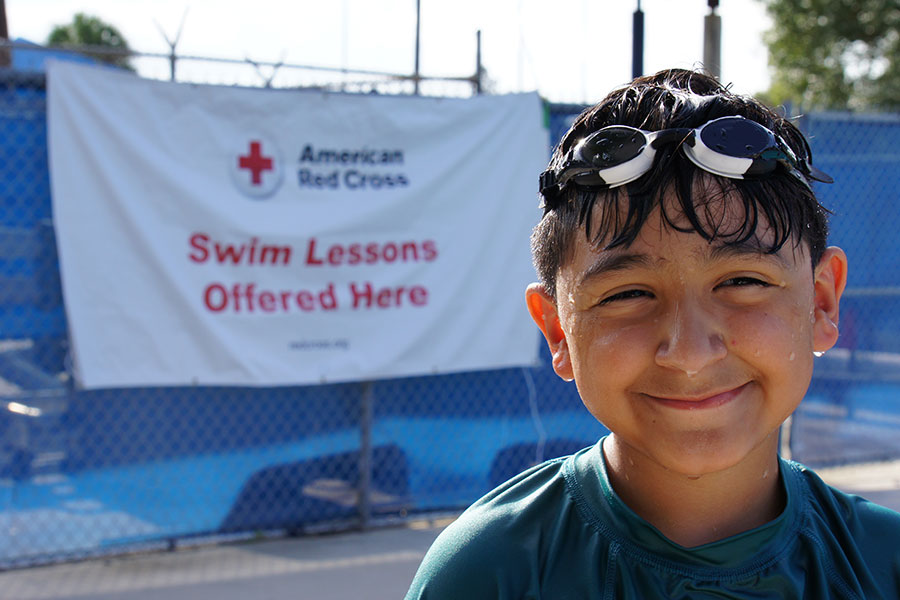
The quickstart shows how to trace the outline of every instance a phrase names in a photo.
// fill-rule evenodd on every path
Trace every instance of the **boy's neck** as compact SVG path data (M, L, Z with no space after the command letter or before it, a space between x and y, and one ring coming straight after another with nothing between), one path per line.
M760 526L776 518L784 508L786 500L779 472L776 433L738 464L728 469L694 478L667 469L626 445L613 434L604 441L603 449L610 481L618 496L636 513L663 533L668 539L685 547L694 547L720 540Z

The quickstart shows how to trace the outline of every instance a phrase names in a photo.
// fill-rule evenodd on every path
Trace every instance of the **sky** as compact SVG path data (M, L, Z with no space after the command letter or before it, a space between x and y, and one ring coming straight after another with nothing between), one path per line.
M177 54L403 73L413 73L417 0L72 0L5 0L10 37L44 42L54 25L68 23L77 11L94 15L117 27L134 50L153 53L169 53L167 38L174 39L183 21ZM557 102L593 103L601 99L609 90L631 79L632 17L638 0L421 0L420 73L427 76L469 76L476 70L476 30L482 30L482 62L496 94L537 90L546 99ZM645 23L644 73L651 73L667 67L699 67L703 57L704 16L710 12L706 0L641 0ZM768 54L761 35L772 25L760 0L721 0L717 11L722 20L722 77L739 93L752 94L769 88ZM243 79L233 82L235 67L222 68L181 61L178 73L205 71L210 83L257 84L274 73L270 68L244 69ZM168 63L161 59L140 61L136 66L143 76L168 77Z

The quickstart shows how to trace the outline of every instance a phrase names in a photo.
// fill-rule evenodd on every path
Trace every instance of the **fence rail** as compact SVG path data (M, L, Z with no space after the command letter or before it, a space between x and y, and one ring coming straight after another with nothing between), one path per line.
M10 66L17 71L42 71L44 61L50 57L89 62L100 62L111 59L124 59L144 77L189 83L208 83L273 88L317 88L325 90L359 93L414 94L464 97L481 93L486 85L483 68L477 63L471 74L456 76L431 76L418 73L399 73L376 70L301 64L241 58L197 56L184 54L143 52L98 46L72 45L51 47L0 40L0 52L9 52L11 57Z
M571 452L594 442L606 431L583 409L575 389L554 376L546 351L540 367L346 384L261 389L210 387L147 388L86 391L73 387L67 350L68 340L52 223L46 144L45 85L41 74L0 70L0 533L0 569L148 548L172 547L183 539L368 526L430 512L460 510L500 481L541 460ZM836 177L836 185L816 188L834 212L833 240L851 256L851 278L842 313L842 335L837 348L818 360L809 395L792 420L790 441L793 457L814 466L900 456L900 382L897 378L900 349L900 254L891 234L900 228L900 164L882 159L900 140L900 122L894 116L810 115L805 121L818 165ZM551 138L556 140L580 107L554 104L549 111ZM860 160L843 161L849 153Z

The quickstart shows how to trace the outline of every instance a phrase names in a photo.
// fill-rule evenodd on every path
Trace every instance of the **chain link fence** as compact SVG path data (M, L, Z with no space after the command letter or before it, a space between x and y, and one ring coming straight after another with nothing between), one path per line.
M0 70L0 541L0 568L11 568L151 548L168 548L204 540L356 528L462 509L490 488L532 464L589 446L606 432L584 409L573 386L556 378L544 349L540 367L307 387L251 388L178 387L83 391L72 384L67 363L67 331L52 224L46 141L45 83L42 74ZM818 188L826 205L834 209L833 242L846 248L852 263L839 347L818 359L813 387L791 425L790 448L795 458L813 465L900 457L900 255L890 232L900 229L900 120L897 116L823 115L809 115L802 126L811 134L817 164L836 177L837 184ZM556 140L581 107L555 104L549 107L550 139Z
M900 228L900 114L863 115L844 113L818 113L802 118L801 125L811 140L815 163L835 178L835 183L816 187L823 204L832 210L830 242L843 248L849 257L849 280L841 304L840 337L836 347L817 360L813 383L807 397L792 420L791 443L794 458L812 466L900 458L900 273L900 251L893 236Z

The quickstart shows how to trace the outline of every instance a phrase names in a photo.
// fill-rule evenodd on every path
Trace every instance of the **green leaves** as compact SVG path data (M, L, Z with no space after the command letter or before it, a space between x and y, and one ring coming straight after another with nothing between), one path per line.
M64 47L69 46L94 46L121 51L116 53L85 53L99 61L126 69L133 70L129 63L129 47L124 37L116 28L95 17L81 13L77 13L70 24L56 26L48 36L47 45Z
M772 103L794 102L806 109L878 109L897 110L900 105L900 0L762 0L775 24L765 37L770 53L770 64L774 70L771 90L766 95Z

